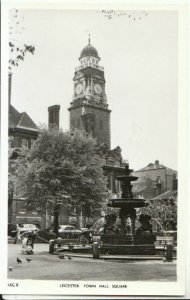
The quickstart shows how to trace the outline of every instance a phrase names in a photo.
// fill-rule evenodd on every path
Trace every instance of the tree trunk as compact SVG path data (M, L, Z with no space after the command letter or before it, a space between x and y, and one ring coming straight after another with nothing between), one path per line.
M13 190L12 190L8 192L8 207L10 210L13 200Z

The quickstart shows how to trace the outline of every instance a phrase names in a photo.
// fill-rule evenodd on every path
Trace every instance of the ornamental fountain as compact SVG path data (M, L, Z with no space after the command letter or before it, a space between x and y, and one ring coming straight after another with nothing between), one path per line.
M121 198L111 199L107 205L109 207L115 208L119 208L120 228L116 227L116 216L113 214L105 216L105 221L102 233L101 234L101 252L109 254L134 254L138 255L145 254L155 254L155 237L152 232L151 218L149 215L143 214L140 215L139 220L142 226L136 230L135 227L136 213L136 209L147 206L148 204L146 200L138 198L133 198L132 187L131 181L136 181L138 177L130 175L133 171L132 169L129 169L129 165L126 165L125 170L125 175L121 176L117 176L117 180L121 182L121 189L122 191Z

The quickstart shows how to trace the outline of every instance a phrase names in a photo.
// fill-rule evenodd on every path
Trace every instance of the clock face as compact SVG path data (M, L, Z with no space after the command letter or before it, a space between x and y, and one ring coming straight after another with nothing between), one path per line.
M102 88L100 84L96 84L95 83L94 88L95 93L99 95L100 93L101 95L102 89Z
M83 88L83 85L80 83L76 85L75 90L76 94L78 95L82 92Z

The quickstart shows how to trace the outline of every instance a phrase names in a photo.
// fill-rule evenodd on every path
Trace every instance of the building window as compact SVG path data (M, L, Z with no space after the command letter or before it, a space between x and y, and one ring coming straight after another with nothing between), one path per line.
M25 148L29 148L29 140L25 138L22 138L22 147Z
M35 139L31 139L31 147L32 147L35 141Z
M71 127L74 128L75 128L75 120L71 120Z
M109 174L108 179L108 185L107 185L110 191L111 189L112 191L112 176L113 175Z

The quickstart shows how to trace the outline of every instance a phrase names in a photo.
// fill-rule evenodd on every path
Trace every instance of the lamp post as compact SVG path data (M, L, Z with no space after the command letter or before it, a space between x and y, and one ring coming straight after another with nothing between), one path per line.
M79 228L81 229L83 226L83 218L82 205L80 206L80 210L79 223Z
M45 210L45 229L49 228L48 227L48 204L46 201Z
M58 204L56 199L54 206L54 232L56 235L57 237L58 235L59 220L59 204Z

